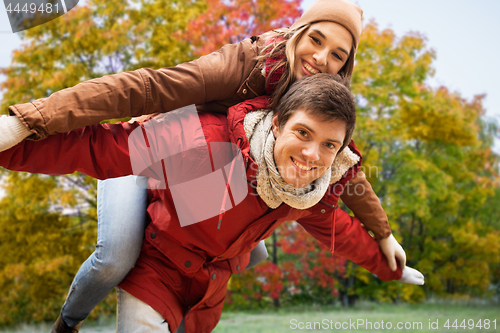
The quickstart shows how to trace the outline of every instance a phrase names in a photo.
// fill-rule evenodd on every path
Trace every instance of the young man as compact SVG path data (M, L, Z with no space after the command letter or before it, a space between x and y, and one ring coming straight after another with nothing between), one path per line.
M133 174L150 177L148 214L151 219L139 258L135 266L118 288L117 332L211 332L220 318L230 276L248 265L250 251L285 221L295 220L317 239L331 247L331 251L347 258L376 274L384 280L401 280L408 283L423 284L423 275L410 268L391 270L376 241L356 222L349 218L334 219L337 201L348 181L359 172L362 157L351 139L355 124L355 108L353 96L338 76L318 74L297 81L282 99L275 112L267 109L267 98L261 97L236 105L225 115L181 111L147 121L143 125L126 123L98 125L52 136L42 141L22 143L0 154L0 165L12 170L58 174L80 171L101 179Z

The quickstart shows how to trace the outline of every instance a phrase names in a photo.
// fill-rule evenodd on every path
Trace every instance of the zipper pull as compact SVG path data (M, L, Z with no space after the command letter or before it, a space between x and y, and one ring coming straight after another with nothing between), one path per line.
M229 186L232 176L234 168L235 161L236 159L239 155L241 151L241 146L239 145L243 143L243 139L240 137L238 137L236 143L238 147L238 149L236 155L231 164L230 172L228 178L228 180L226 186L226 190L225 190L219 216L219 220L217 230L220 230L221 222L224 215L226 211L224 209L229 191Z

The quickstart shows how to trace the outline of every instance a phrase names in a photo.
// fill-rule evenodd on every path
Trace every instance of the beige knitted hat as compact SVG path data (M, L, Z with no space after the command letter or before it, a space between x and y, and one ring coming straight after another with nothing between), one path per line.
M362 28L362 17L363 11L356 5L346 0L318 0L313 3L295 23L291 27L291 29L299 28L301 26L309 23L313 23L321 21L329 21L337 23L346 28L351 34L354 40L354 47L357 49Z

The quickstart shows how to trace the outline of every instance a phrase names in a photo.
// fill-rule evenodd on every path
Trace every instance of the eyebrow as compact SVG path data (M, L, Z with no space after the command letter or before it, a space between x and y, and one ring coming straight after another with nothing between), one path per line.
M303 123L299 122L298 121L297 125L305 127L305 128L313 134L317 133L309 126ZM340 141L335 139L327 139L327 141L333 142L337 143L341 145L344 143Z
M315 32L320 35L323 39L327 40L327 38L320 30L314 29L311 31ZM349 56L349 52L348 52L344 49L342 47L338 47L339 50L343 52L348 56Z

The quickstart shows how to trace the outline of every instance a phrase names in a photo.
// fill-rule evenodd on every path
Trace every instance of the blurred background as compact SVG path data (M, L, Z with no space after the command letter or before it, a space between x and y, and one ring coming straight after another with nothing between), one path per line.
M427 277L424 287L382 282L365 270L339 257L332 259L328 249L316 242L299 226L291 222L281 227L267 243L270 256L267 261L232 278L225 307L226 311L286 309L304 305L349 307L366 302L391 306L406 304L479 304L497 306L500 293L500 209L498 124L500 120L499 67L496 58L500 51L499 41L500 21L494 17L500 10L500 2L493 0L466 1L462 0L361 0L355 1L364 11L364 29L360 43L351 87L357 99L359 117L354 139L364 156L365 172L384 206L395 236L407 251L408 265L418 269ZM11 32L4 6L0 11L0 113L5 114L9 105L28 102L89 79L113 73L145 67L160 68L188 61L250 36L291 24L313 2L309 0L194 0L190 1L156 0L118 2L82 1L67 14L43 25L15 34ZM51 322L57 317L72 279L79 266L93 250L96 237L96 181L80 174L57 177L8 172L0 168L1 190L0 209L0 328L25 323ZM113 315L117 298L111 294L92 314L93 319Z

